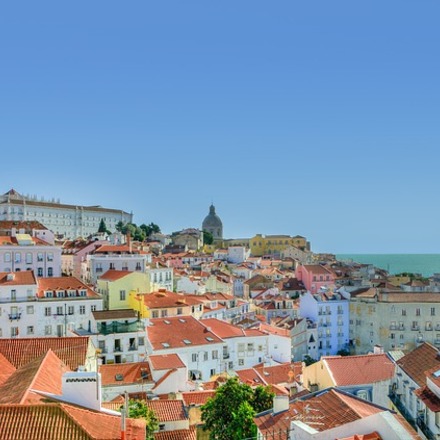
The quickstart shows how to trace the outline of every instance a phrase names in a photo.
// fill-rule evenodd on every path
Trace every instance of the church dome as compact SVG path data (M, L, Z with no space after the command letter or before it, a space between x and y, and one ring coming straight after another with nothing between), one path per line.
M214 205L211 205L209 209L209 213L203 221L202 225L202 229L206 231L211 233L215 239L222 239L223 233L222 229L223 227L220 217L216 214Z

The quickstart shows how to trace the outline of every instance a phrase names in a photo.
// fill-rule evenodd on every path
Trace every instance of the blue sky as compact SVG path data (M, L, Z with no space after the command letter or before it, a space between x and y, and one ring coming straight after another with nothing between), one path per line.
M223 222L226 237L245 237L260 233L302 234L311 240L313 250L331 252L440 252L438 191L440 95L439 18L440 4L437 0L338 1L216 1L154 1L4 2L0 7L0 150L2 154L2 193L13 187L21 192L59 198L66 203L94 204L134 211L136 223L155 221L167 232L201 224L212 199Z

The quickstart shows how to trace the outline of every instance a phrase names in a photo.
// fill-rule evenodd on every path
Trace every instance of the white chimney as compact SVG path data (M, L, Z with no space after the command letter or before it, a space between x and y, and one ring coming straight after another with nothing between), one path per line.
M287 395L277 395L279 396L274 396L273 401L273 410L274 414L284 411L288 410L289 408L289 396Z
M63 374L62 383L62 399L68 402L91 409L100 411L101 407L101 376L99 373L91 372L78 371L76 372L71 372Z
M384 350L382 345L377 344L375 345L374 345L373 349L373 353L376 354L384 354Z

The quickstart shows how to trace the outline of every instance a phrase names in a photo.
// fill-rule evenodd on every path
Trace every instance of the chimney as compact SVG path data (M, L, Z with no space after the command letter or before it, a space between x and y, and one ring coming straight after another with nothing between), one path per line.
M126 235L126 240L129 250L130 253L132 253L132 246L131 235L129 231L128 231Z
M62 383L62 397L65 401L94 410L101 411L101 374L93 372L78 371L76 372L71 372L63 374Z
M273 410L274 414L284 411L288 410L289 408L289 396L285 395L275 395L273 399Z
M382 345L376 344L375 346L374 344L373 350L373 354L384 354L384 350Z
M13 273L8 273L6 279L7 277L7 281L13 281L15 276L15 274Z

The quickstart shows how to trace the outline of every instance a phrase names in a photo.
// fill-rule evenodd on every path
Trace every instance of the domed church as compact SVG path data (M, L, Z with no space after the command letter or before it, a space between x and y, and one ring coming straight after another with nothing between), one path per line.
M204 218L202 225L202 229L212 234L215 241L216 240L223 240L223 226L220 217L216 214L214 205L211 205L209 209L209 214Z

